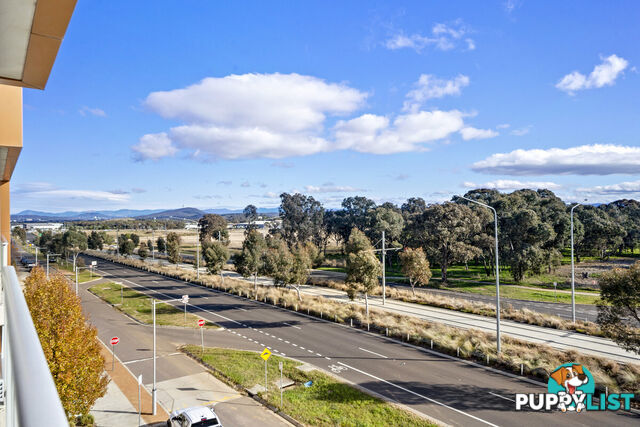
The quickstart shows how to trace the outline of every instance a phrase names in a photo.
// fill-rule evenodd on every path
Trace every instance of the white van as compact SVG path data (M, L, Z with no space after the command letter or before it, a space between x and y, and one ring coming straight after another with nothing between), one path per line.
M208 426L222 427L222 425L219 421L217 416L211 408L206 406L201 406L197 407L193 407L177 410L171 413L168 421L167 419L167 426L170 427L210 427Z

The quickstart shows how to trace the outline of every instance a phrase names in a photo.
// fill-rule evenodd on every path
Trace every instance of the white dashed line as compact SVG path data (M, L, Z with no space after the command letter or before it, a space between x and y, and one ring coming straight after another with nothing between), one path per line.
M515 402L515 400L513 399L508 398L495 393L490 392L488 393L492 395L500 398L506 400L513 402Z
M307 350L309 353L313 353L313 351L309 349Z
M284 325L290 326L297 329L301 329L300 327L286 323L287 322L283 322Z
M291 343L289 341L285 340L284 342L288 344Z
M278 340L283 341L283 339L282 338L278 338Z
M322 355L320 353L316 353L317 356L322 357Z
M272 348L268 346L267 345L267 349L272 350Z
M360 350L373 354L382 358L388 359L388 357L378 353L362 348L359 348Z
M294 347L298 347L298 345L293 343L292 344Z
M370 377L382 382L419 397L444 407L488 425L492 426L497 427L496 425L482 419L450 406L415 392L411 390L370 374L353 367L345 364L341 362L337 362L338 364L351 369L362 374Z
M327 360L332 360L330 359L332 358L328 357L325 356L326 361Z

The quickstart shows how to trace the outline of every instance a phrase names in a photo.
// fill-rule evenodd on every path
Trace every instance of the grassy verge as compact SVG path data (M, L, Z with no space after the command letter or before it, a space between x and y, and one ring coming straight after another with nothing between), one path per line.
M126 286L122 288L122 296L121 293L121 285L114 283L102 283L89 288L89 291L111 304L121 311L143 323L150 324L153 322L152 317L152 303L149 297ZM188 312L185 320L184 311L165 303L156 304L156 324L161 325L185 327L186 326L196 328L199 317ZM210 322L206 322L204 327L211 328L217 328L218 326Z
M319 371L303 372L296 368L302 364L290 359L272 355L267 364L269 392L260 394L267 402L303 424L315 426L348 426L389 425L433 426L433 424L407 411L374 397L370 396L355 388ZM258 384L264 385L264 362L257 353L217 348L206 348L203 358L199 346L187 346L184 350L215 369L214 373L246 388L250 388ZM283 362L283 376L294 381L295 385L286 388L283 392L283 405L280 409L280 394L275 381L281 378L277 362ZM305 387L304 382L313 381L312 387Z
M80 269L78 273L78 282L83 283L102 278L98 274L92 273L85 269ZM75 273L73 273L73 265L68 263L59 263L54 266L59 270L64 273L75 283Z
M438 323L376 309L370 309L370 316L366 318L365 307L333 301L320 297L306 296L300 301L295 291L276 287L260 287L255 291L251 282L228 278L222 283L219 276L203 275L197 280L195 271L181 269L174 266L159 266L147 264L137 260L119 258L88 250L90 254L128 266L172 277L254 299L258 299L279 306L341 323L349 324L353 319L353 325L384 333L388 332L388 336L417 345L429 347L431 340L438 351L492 366L505 371L519 374L523 368L524 374L546 382L549 374L560 364L572 362L588 366L594 377L598 390L608 387L609 391L634 393L640 381L640 366L635 364L623 364L604 357L588 356L574 350L564 351L556 350L547 345L534 343L506 336L502 337L502 353L498 355L496 349L495 335L472 329L462 329ZM539 315L542 321L548 316Z
M501 297L523 300L546 302L571 303L571 294L562 292L555 293L551 290L543 290L506 285L501 285L500 290ZM441 289L445 289L460 292L470 293L495 296L495 284L490 285L486 285L475 283L466 283L462 281L458 281L447 286L442 286ZM599 299L599 293L594 293L594 295L589 295L575 294L575 300L576 304L595 304Z

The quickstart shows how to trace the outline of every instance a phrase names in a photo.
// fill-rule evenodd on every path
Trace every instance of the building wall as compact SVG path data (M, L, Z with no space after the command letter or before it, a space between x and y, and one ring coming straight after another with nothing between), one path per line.
M0 148L7 149L7 159L6 163L0 166L1 170L0 181L0 233L9 243L11 230L10 217L10 179L22 147L23 130L22 119L22 88L3 85L0 85Z

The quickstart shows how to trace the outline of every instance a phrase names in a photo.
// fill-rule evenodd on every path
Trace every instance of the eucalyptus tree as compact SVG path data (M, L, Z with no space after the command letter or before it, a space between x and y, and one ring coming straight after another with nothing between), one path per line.
M363 293L365 297L366 311L367 319L369 315L369 309L368 294L372 293L379 285L379 278L382 273L382 268L380 262L376 256L373 247L371 243L364 233L357 228L353 228L346 246L347 258L347 274L345 282L348 287L347 291L350 299L354 299L358 292Z
M264 255L267 248L266 241L262 234L255 230L249 230L243 242L241 253L236 256L234 262L237 271L244 277L253 277L254 286L257 290L257 278L264 268Z
M290 248L308 241L312 242L317 246L322 246L322 236L324 209L320 202L316 201L312 196L306 196L298 193L294 194L283 193L280 195L281 201L279 209L280 216L282 219L282 226L281 233L285 241Z

